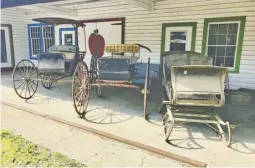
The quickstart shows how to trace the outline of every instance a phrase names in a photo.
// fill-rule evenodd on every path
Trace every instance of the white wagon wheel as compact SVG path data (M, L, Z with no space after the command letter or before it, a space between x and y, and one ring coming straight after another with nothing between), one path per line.
M13 86L16 93L20 98L25 99L31 99L37 90L38 86L38 79L37 81L38 71L36 67L35 67L34 63L29 60L21 60L15 67L13 71L12 78L13 82Z
M87 107L88 105L89 99L90 85L90 81L88 68L85 62L81 61L77 64L77 65L75 69L73 77L72 90L72 94L74 106L75 110L80 117L83 118L86 112Z
M150 64L150 58L149 56L146 70L146 76L145 80L143 93L144 95L144 116L146 120L147 118L147 96L149 92L149 88L148 90L149 86L148 87L149 83L149 78Z

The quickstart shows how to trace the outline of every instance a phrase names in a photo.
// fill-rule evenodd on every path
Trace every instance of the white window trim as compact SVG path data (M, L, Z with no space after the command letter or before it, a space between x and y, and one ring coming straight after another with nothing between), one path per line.
M207 36L206 47L205 52L207 55L208 51L208 47L209 35L209 31L210 25L215 24L226 24L237 23L238 25L237 34L236 45L215 45L215 46L231 46L236 46L235 51L234 61L233 65L235 66L231 67L228 67L229 70L235 70L236 62L237 51L239 38L240 32L240 23L241 25L240 21L224 21L220 22L210 22L208 23L207 32ZM213 44L209 46L214 46Z

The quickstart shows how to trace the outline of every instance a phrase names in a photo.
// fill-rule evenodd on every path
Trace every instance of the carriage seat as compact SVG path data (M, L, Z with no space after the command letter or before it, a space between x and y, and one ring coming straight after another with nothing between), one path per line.
M139 58L140 57L134 56L127 56L123 55L125 56L119 55L114 55L110 56L105 56L100 59L113 59L118 60L116 59L120 60L124 59L122 60L129 60L129 64L133 65L136 64L136 63Z
M64 54L66 60L73 60L78 52L78 47L74 45L53 45L51 48L50 46L49 53L57 53Z

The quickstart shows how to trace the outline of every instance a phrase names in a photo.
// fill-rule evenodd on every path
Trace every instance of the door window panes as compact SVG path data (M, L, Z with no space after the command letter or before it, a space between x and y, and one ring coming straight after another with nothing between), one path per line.
M238 35L239 23L212 23L214 24L209 24L208 38L207 45L207 55L213 57L213 64L218 66L223 65L234 69L235 55L236 57L237 39Z
M54 26L50 25L33 24L29 24L28 26L29 40L29 48L31 55L29 56L36 58L36 54L37 55L40 53L45 53L49 52L49 48L54 45Z
M53 26L49 25L45 26L43 26L43 42L44 52L46 53L48 52L50 47L53 45L54 45L54 37L53 30Z
M39 26L31 26L30 29L30 35L31 47L32 55L34 56L40 53L40 35L41 27Z

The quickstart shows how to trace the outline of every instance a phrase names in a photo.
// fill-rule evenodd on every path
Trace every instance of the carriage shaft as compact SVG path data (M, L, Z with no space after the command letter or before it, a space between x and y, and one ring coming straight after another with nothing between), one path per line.
M174 113L174 116L181 116L194 117L204 118L208 118L212 117L212 116L204 114L195 114L181 113Z
M174 121L181 121L186 122L201 123L208 123L217 124L218 122L219 121L211 120L198 119L194 119L182 118L174 118Z
M94 83L90 85L93 86L104 86L109 87L107 86L112 87L128 88L131 88L140 89L140 86L132 85L128 84L114 83Z
M38 81L50 82L59 83L65 83L72 82L72 79L66 80L62 80L58 79L54 80L50 80L40 79L35 79Z

